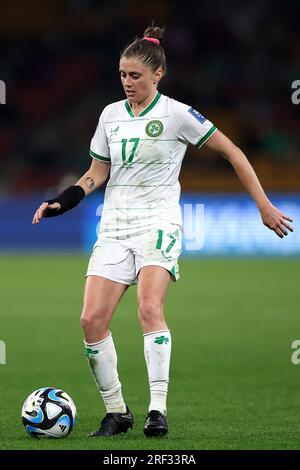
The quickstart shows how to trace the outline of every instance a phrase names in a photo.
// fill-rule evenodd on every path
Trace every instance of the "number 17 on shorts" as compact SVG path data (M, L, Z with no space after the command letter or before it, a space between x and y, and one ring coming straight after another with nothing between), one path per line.
M175 224L169 224L156 229L151 238L151 251L150 258L155 260L155 264L163 267L168 270L171 274L173 282L179 280L180 276L179 277L178 259L181 253L182 239L182 232L181 227Z

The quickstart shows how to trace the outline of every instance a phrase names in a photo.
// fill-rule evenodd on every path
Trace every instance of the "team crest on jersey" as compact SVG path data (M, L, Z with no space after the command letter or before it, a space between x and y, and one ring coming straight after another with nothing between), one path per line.
M188 111L202 124L206 121L206 118L197 111L191 107Z
M158 137L163 131L163 125L161 121L157 120L152 120L147 124L146 129L145 129L148 136L153 137Z

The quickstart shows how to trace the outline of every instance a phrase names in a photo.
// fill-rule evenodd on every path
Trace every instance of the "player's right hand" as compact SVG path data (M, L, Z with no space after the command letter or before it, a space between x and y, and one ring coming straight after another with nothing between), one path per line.
M62 206L58 203L57 202L50 204L47 202L43 202L40 206L35 213L33 217L32 224L38 224L43 217L44 217L46 212L48 208L50 209L54 209L59 210L61 207Z

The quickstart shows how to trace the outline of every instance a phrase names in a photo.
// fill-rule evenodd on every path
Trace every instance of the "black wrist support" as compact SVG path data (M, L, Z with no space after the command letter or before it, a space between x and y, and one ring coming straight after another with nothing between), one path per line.
M56 197L50 200L47 200L48 204L52 204L56 202L60 204L61 208L59 210L55 209L47 209L43 217L52 217L60 215L73 208L79 204L81 200L85 197L85 192L82 187L77 185L78 186L71 186L66 189Z

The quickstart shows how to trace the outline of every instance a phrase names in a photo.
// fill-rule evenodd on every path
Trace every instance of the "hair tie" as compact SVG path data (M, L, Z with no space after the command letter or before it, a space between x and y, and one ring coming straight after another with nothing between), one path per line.
M152 42L158 45L160 45L160 41L159 39L146 36L145 37L144 35L143 40L148 40L146 41Z

